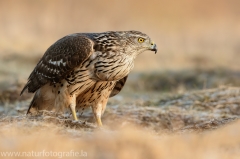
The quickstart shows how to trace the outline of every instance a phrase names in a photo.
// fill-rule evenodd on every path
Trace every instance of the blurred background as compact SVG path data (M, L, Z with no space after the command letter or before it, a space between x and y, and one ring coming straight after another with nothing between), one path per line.
M238 77L240 69L239 65L240 45L240 12L239 8L240 4L239 0L186 0L176 1L170 0L132 1L124 0L120 1L114 0L110 1L104 0L100 1L56 0L49 1L45 0L38 1L26 0L17 1L13 0L0 0L0 86L5 87L7 83L19 81L25 83L28 76L36 64L47 48L57 40L66 35L77 32L98 32L122 30L139 30L149 35L157 44L159 51L155 56L152 52L146 52L140 55L136 61L134 72L139 73L153 73L164 77L166 82L165 75L175 79L187 73L188 77L202 75L207 78L214 74L224 73L220 75ZM202 87L208 79L200 80ZM222 84L227 84L232 83L225 80ZM136 77L131 76L130 81ZM177 84L179 80L186 80L184 79L177 79Z

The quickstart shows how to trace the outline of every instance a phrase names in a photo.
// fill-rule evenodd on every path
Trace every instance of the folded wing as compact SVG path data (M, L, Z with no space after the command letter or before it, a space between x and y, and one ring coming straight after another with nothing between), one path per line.
M56 42L51 46L48 49L40 60L39 62L33 71L30 75L27 83L21 92L21 95L26 89L27 91L32 93L39 89L42 86L48 83L57 83L59 82L67 76L70 72L74 70L74 68L80 65L86 60L88 59L91 54L92 54L94 45L93 41L86 36L85 36L81 34L76 34L74 35L66 36Z

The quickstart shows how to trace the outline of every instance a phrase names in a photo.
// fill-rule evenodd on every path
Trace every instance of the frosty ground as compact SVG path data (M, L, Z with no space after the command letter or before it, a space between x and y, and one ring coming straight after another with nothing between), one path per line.
M187 70L183 72L141 73L133 73L130 77L123 91L115 97L110 99L105 113L103 116L104 127L100 129L96 127L92 114L90 109L85 111L79 118L79 122L74 122L69 115L56 114L52 112L45 112L38 116L26 116L26 111L33 95L25 93L21 98L19 94L24 83L18 82L9 84L8 87L2 87L0 94L0 112L1 116L0 125L1 143L0 145L1 151L42 151L43 149L47 151L70 151L70 150L87 152L89 158L129 158L130 153L133 158L189 158L228 158L229 154L233 158L237 158L239 154L239 138L240 128L238 119L240 114L240 98L239 75L233 72L223 70L219 71Z

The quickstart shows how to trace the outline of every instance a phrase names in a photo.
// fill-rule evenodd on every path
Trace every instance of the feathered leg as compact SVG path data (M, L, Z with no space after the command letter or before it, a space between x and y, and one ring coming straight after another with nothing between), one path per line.
M98 126L101 127L102 125L101 117L103 114L105 110L108 99L109 98L105 99L101 100L102 101L96 104L97 105L92 105L92 110Z
M102 126L101 118L102 112L102 104L97 104L96 106L92 106L92 110L96 121L98 126Z

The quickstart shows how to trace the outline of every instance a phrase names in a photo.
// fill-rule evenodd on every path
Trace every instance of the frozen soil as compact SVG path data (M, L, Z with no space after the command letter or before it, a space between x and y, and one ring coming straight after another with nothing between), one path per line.
M114 127L114 125L122 126L129 124L133 124L160 134L164 132L168 132L170 133L184 131L201 131L214 129L229 122L236 120L240 115L240 87L231 87L223 86L218 88L193 91L187 91L183 93L170 93L153 91L145 92L124 91L115 97L110 99L108 103L107 108L102 118L105 127ZM65 126L83 128L88 127L92 129L96 128L92 115L91 108L85 110L83 114L78 113L80 121L78 122L73 122L70 114L56 114L53 112L43 112L37 116L27 116L26 114L32 95L27 93L20 97L19 93L23 84L17 84L5 90L0 91L0 114L2 118L0 122L21 121L52 122Z
M1 152L9 151L26 152L34 151L35 152L49 151L60 152L68 152L71 150L79 152L87 152L87 158L117 158L121 159L128 158L147 158L188 159L196 158L197 159L205 158L228 159L230 155L233 158L238 158L240 154L239 139L240 128L238 120L240 116L240 88L236 82L231 86L228 85L215 87L215 85L210 85L209 88L190 88L186 87L187 82L182 82L181 86L162 91L158 89L151 90L149 85L144 85L136 92L136 79L140 74L134 75L130 78L123 91L118 95L110 99L102 119L104 126L101 128L96 127L92 114L91 109L85 110L82 115L78 114L80 120L76 122L72 121L71 114L57 114L53 112L43 112L37 116L27 116L26 113L33 94L26 93L20 97L19 94L24 84L23 82L17 82L1 88L0 93L0 148ZM140 78L137 85L149 77L143 75L147 78ZM13 156L7 158L24 158L27 156ZM70 156L67 158L76 158L76 156ZM152 79L159 82L162 80ZM155 78L163 76L155 76Z

